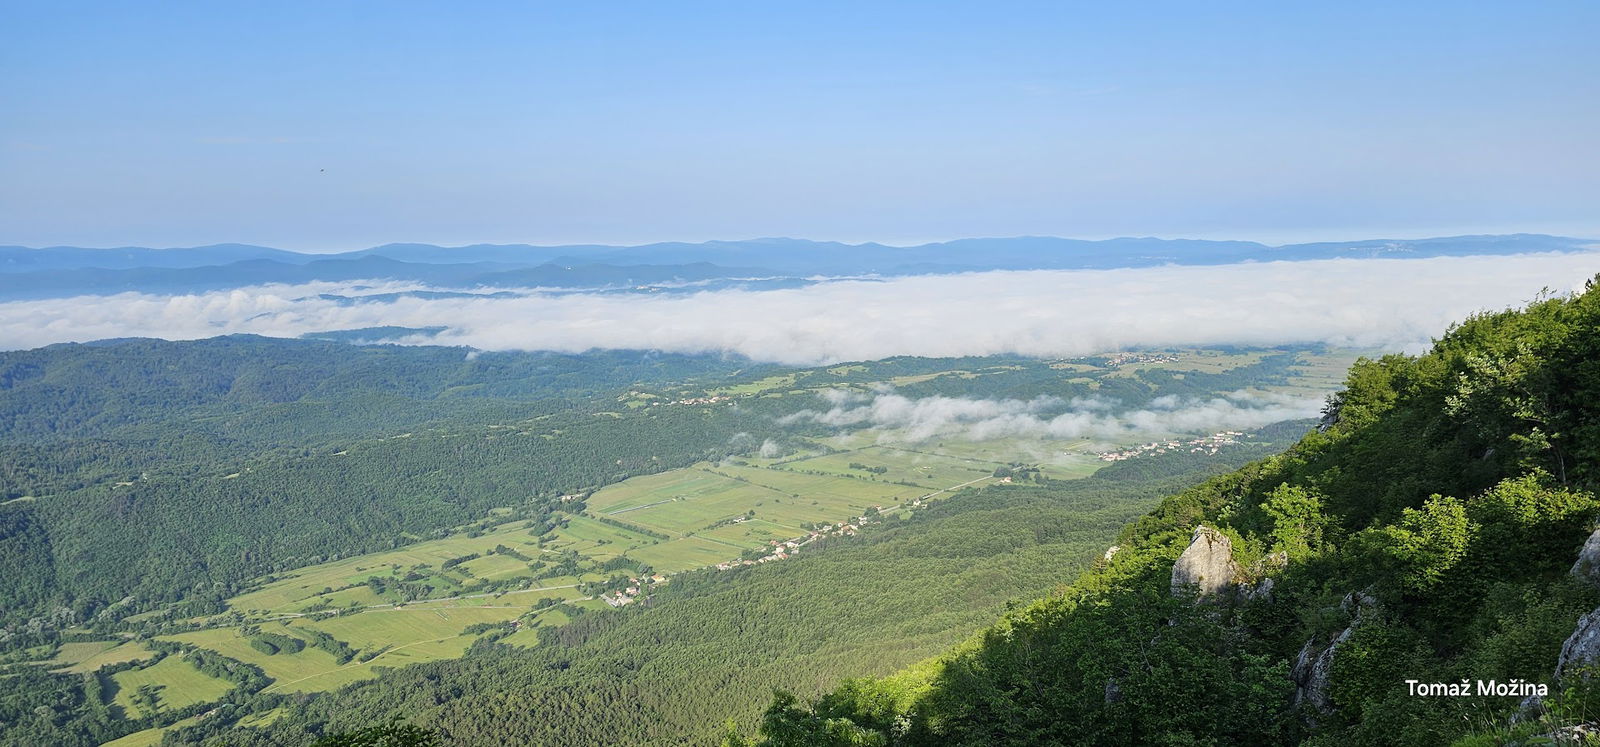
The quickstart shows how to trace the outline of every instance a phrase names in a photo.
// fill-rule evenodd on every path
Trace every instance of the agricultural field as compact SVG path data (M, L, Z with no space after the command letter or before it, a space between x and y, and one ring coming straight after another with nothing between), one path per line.
M523 522L508 522L476 537L461 534L442 539L421 542L391 551L360 556L299 569L288 573L256 590L234 598L230 603L232 609L253 612L299 612L319 604L339 609L353 604L364 606L390 603L400 600L380 597L366 585L368 578L395 579L420 566L438 569L444 562L474 554L485 556L500 544L534 559L542 553L536 537L529 536ZM427 577L438 585L470 593L469 582L475 575L432 572ZM505 577L510 573L508 564L498 560L484 566L496 568L496 579Z
M135 697L141 687L148 685L155 689L160 709L175 709L198 703L214 701L232 689L234 685L224 680L204 674L180 656L167 656L155 664L139 669L132 669L117 673L111 677L116 687L113 703L129 714L141 717L151 715L135 703Z
M75 642L62 644L54 657L43 664L59 671L83 674L94 672L104 666L151 657L153 653L140 642L97 641L95 642Z
M200 717L197 716L181 720L169 726L152 728L133 733L106 743L101 747L155 747L161 744L164 736L167 732L183 728L199 722Z
M781 469L801 473L822 473L845 476L859 482L874 480L912 483L928 490L938 490L989 475L1005 462L966 456L954 456L890 446L871 446L864 448L803 460L785 463ZM880 473L869 471L875 469L887 470Z
M273 655L268 655L252 647L239 628L213 628L205 630L171 636L164 639L194 645L261 668L267 676L277 682L296 680L329 671L339 666L334 655L323 650L309 647L297 653L282 651ZM286 624L269 622L259 625L263 632L283 634L299 638Z
M534 612L534 607L541 599L572 600L579 596L574 588L521 592L512 591L499 596L472 600L454 599L373 609L316 620L309 616L257 623L260 632L297 638L308 643L301 651L281 650L270 655L254 647L239 627L211 628L162 638L203 648L258 667L275 682L268 690L283 692L310 692L334 689L345 684L376 676L375 667L396 667L438 659L459 657L479 635L464 632L474 624L506 622ZM314 646L313 630L348 645L354 656L343 662L329 651ZM560 606L534 613L546 617Z
M787 374L776 375L750 382L706 390L706 394L713 396L737 396L757 394L777 390L786 390L794 387L798 379L807 372L796 372Z

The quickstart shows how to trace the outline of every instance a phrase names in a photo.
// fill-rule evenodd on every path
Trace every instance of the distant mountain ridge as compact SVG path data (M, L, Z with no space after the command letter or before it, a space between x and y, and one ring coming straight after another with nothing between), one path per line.
M126 292L193 293L257 284L389 279L450 288L517 287L604 288L747 278L786 278L934 274L997 270L1100 269L1344 258L1413 258L1600 250L1600 240L1533 234L1508 234L1397 240L1378 239L1271 246L1255 242L1137 237L1096 240L1043 237L973 238L903 247L777 238L692 243L666 242L636 246L485 244L451 247L422 244L391 244L343 253L313 254L242 244L165 249L0 246L0 301Z

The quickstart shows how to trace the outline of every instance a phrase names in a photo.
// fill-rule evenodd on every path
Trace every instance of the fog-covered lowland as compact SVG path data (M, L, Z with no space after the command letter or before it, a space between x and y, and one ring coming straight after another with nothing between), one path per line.
M389 246L338 255L309 255L233 245L179 250L50 248L0 250L0 347L18 349L60 342L126 337L193 339L235 333L461 345L487 350L646 349L685 353L733 353L757 360L802 365L907 355L940 356L1004 354L1071 356L1148 346L1306 343L1417 350L1455 318L1526 302L1543 290L1567 291L1600 269L1594 241L1534 234L1279 246L1217 241L977 239L906 248L774 240L632 247Z

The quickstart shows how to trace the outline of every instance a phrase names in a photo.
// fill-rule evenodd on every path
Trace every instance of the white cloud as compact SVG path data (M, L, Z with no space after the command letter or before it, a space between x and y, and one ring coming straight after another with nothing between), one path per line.
M1318 413L1324 401L1319 397L1297 397L1268 393L1243 392L1203 399L1183 399L1171 394L1157 399L1144 409L1117 411L1116 403L1102 399L1076 399L1065 403L1058 398L1042 397L1030 400L958 398L935 396L914 399L890 392L881 392L865 400L840 403L836 398L822 397L833 406L825 411L804 410L782 418L781 423L812 422L843 428L871 428L884 430L879 439L883 443L913 443L954 438L977 441L1009 437L1088 438L1115 442L1134 434L1202 433L1228 429L1250 429L1285 420L1312 417Z
M306 332L378 326L447 327L438 337L415 340L496 350L545 349L575 352L595 348L641 348L683 352L733 351L761 360L806 364L906 355L943 356L1012 353L1065 356L1142 346L1318 341L1346 345L1416 348L1471 312L1523 304L1544 287L1572 291L1600 271L1600 254L1544 254L1409 260L1339 260L1084 271L998 272L830 282L783 290L725 290L686 294L527 294L509 298L410 298L344 305L316 294L342 292L359 284L258 287L184 296L138 294L0 303L0 348L27 348L55 342L136 336L190 339L237 332L290 337ZM414 285L373 280L377 292L413 289Z

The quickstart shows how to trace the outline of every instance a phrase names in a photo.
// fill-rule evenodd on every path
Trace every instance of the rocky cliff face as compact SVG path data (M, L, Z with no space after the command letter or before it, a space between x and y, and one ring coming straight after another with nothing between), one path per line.
M1557 663L1555 675L1558 680L1568 673L1600 665L1600 607L1579 618L1573 632L1563 644ZM1571 570L1573 576L1600 586L1600 529L1596 529L1589 537L1579 552L1579 556Z
M1195 528L1190 543L1175 563L1172 573L1171 590L1174 595L1186 593L1190 587L1198 588L1200 599L1213 599L1236 588L1240 568L1234 559L1231 540L1219 531L1202 525Z
M1596 529L1588 538L1580 550L1578 557L1571 570L1573 576L1591 583L1600 586L1600 529Z
M1344 597L1341 603L1341 611L1350 616L1351 622L1324 646L1318 647L1315 639L1306 641L1299 653L1290 675L1296 685L1295 704L1305 703L1320 712L1327 713L1334 709L1329 692L1329 681L1333 664L1341 645L1349 639L1360 625L1377 610L1377 599L1363 592L1352 592Z

